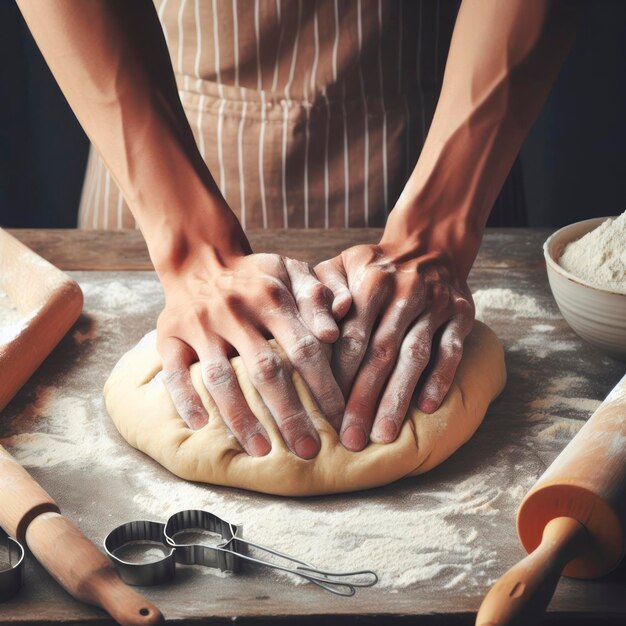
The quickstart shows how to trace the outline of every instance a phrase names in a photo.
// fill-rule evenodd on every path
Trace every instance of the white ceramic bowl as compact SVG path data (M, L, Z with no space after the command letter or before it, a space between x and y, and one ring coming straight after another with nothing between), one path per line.
M582 338L606 353L621 360L626 360L626 294L622 294L590 285L568 272L559 265L558 260L567 244L580 238L598 226L608 217L591 219L575 223L560 229L548 238L543 247L549 282L553 295L562 314L573 330Z

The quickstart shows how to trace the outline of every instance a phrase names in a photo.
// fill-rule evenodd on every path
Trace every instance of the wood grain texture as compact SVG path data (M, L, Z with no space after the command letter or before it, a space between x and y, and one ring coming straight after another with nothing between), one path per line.
M0 411L4 407L53 349L80 315L83 302L82 292L76 282L5 231L0 228L0 289L6 293L15 307L27 320L23 329L5 346L0 345Z
M476 626L512 626L538 623L550 601L562 574L563 569L568 562L592 547L593 542L583 526L573 519L566 516L552 519L545 528L542 541L537 549L511 568L501 577L487 594L477 614Z
M152 266L141 232L132 230L121 231L55 230L15 229L9 232L47 260L64 270L151 270ZM289 230L253 230L248 233L254 252L275 252L314 264L334 256L352 245L378 242L383 229L293 229ZM529 255L529 251L539 248L550 232L546 229L488 229L474 268L543 268L543 257L536 255Z
M565 418L575 423L589 416L572 408L573 400L602 400L623 373L623 365L593 350L576 337L560 317L549 290L541 249L547 230L489 230L469 281L472 289L511 288L530 297L550 315L544 319L515 317L506 311L493 311L489 323L504 344L510 381L472 441L432 473L371 492L324 499L322 505L329 509L361 499L393 508L417 500L422 507L444 487L493 469L505 486L523 478L534 481L564 447L566 439L549 447L535 432ZM230 624L234 618L240 624L356 625L395 624L460 626L472 624L488 584L463 591L442 588L428 580L394 592L374 588L347 599L335 598L322 591L272 578L266 570L256 569L237 577L222 578L190 568L180 570L174 584L145 590L146 595L162 608L167 618L179 624ZM159 303L132 316L110 307L100 319L97 299L91 294L84 312L74 329L77 339L69 334L0 417L0 437L7 436L10 420L24 417L38 387L58 386L68 394L80 394L95 402L111 368L121 354L154 325ZM30 471L92 541L97 543L117 524L138 517L132 475L108 476L60 465ZM85 268L100 263L101 269L150 269L140 233L85 233L77 231L17 231L16 235L61 267ZM626 567L622 566L608 577L589 583L567 579L559 583L545 625L622 625L626 616ZM14 600L0 606L0 626L20 624L107 623L105 614L69 598L33 559L27 560L25 586ZM494 580L525 555L515 533L515 511L519 500L487 502L493 513L476 521L464 515L468 531L475 526L494 552L488 573ZM376 231L358 232L270 232L252 236L253 243L314 261L337 253L346 245L377 238ZM144 272L86 271L71 274L80 284L91 285L94 294L112 283L132 285L130 276L152 276ZM549 341L572 346L570 351L542 352L542 342L532 343L534 325L550 325ZM569 388L553 388L554 380L570 380ZM407 559L401 546L390 543L400 559ZM165 471L154 464L155 480ZM92 418L106 418L95 407ZM24 424L24 429L37 430L37 425ZM254 539L253 524L246 535Z
M46 512L36 517L29 525L26 532L26 542L32 553L61 586L74 597L81 602L101 607L109 613L115 621L123 626L151 626L162 623L162 615L156 607L123 582L109 559L70 521L58 513Z
M25 546L25 535L27 527L34 518L44 512L59 512L58 506L48 493L35 482L25 469L21 467L5 449L0 445L0 517L0 526L10 535Z

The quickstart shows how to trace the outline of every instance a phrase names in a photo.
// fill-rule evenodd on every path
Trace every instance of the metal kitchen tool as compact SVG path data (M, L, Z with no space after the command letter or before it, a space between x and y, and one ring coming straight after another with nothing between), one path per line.
M17 594L22 584L24 557L25 552L23 547L19 542L8 535L4 530L0 528L0 544L5 544L8 558L8 567L4 567L5 563L0 563L0 596L0 602L8 600Z
M240 571L243 560L298 575L332 593L343 596L354 596L357 587L371 587L379 580L373 571L366 570L351 572L332 572L321 570L308 563L268 547L243 539L241 526L230 523L207 511L201 510L185 510L172 515L165 524L152 521L136 521L125 523L111 531L104 540L104 547L125 582L132 585L155 585L170 581L175 573L175 563L196 564L236 573ZM138 563L127 561L117 555L121 548L130 544L160 545L166 547L163 556L150 562ZM182 533L195 530L205 530L219 538L215 545L177 542L176 537ZM249 547L281 559L293 566L283 565L251 556L247 553Z
M118 623L124 626L151 626L162 623L164 617L155 606L124 583L109 560L82 532L60 513L59 507L51 497L9 453L0 444L0 527L24 547L28 547L29 552L68 593L78 600L104 609ZM17 575L12 567L0 575L12 585L16 585ZM16 562L11 554L11 563L19 563L19 557ZM18 548L9 542L13 550Z

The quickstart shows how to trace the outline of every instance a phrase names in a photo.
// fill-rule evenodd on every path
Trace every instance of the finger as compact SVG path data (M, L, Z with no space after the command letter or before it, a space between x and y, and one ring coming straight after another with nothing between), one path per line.
M400 346L409 326L419 314L423 305L421 300L398 299L392 303L383 316L369 343L365 356L353 384L347 404L342 426L341 441L349 449L355 451L363 450L368 442L380 395L397 360Z
M320 444L319 437L297 394L288 371L278 354L273 351L269 343L252 329L248 329L243 339L236 347L243 360L252 382L271 413L288 447L298 456L309 460L319 452Z
M305 381L317 403L331 425L338 431L343 417L344 407L344 400L343 395L334 377L330 364L323 351L321 343L309 331L300 317L296 315L292 317L277 319L270 329L275 338L285 351L290 361Z
M336 320L339 321L345 317L349 310L352 303L352 295L349 289L346 275L342 264L338 264L333 260L329 260L318 264L315 269L315 273L318 277L333 293L332 312Z
M342 325L339 338L334 347L332 359L332 368L336 379L345 397L347 397L356 374L363 359L374 324L386 300L388 289L385 284L371 278L369 282L362 280L360 287L354 295L351 312Z
M335 342L339 334L339 329L332 313L333 293L328 287L321 283L313 273L308 264L285 257L284 261L291 285L291 290L302 318L307 326L319 340L329 343Z
M201 401L200 397L193 386L190 374L189 368L196 360L196 354L186 343L175 337L168 337L161 344L159 349L163 362L162 378L177 411L188 427L194 430L202 428L208 421L209 416Z
M463 352L463 342L466 334L464 320L456 316L445 327L439 340L433 366L426 378L419 395L418 402L419 409L426 413L433 413L439 408L451 385L458 366L461 360Z
M205 346L200 355L200 362L202 377L205 386L218 408L220 413L229 429L250 456L263 456L269 453L271 446L266 430L253 413L250 408L243 394L234 371L227 356L224 346L217 339Z
M372 429L371 440L378 443L389 443L396 439L407 413L415 389L430 360L433 338L437 325L430 313L418 319L408 332L402 342L397 362L388 381L377 410Z

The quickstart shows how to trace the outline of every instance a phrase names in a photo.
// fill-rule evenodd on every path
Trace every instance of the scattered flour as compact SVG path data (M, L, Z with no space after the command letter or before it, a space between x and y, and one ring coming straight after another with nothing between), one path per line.
M106 300L107 309L126 314L140 312L149 312L153 310L153 301L151 297L156 293L160 293L159 283L152 280L146 281L135 281L131 284L116 280L107 282L81 284L85 298L92 297Z
M137 519L146 518L164 520L172 513L187 508L206 508L229 521L244 524L244 537L275 548L326 569L348 571L372 568L380 577L379 588L398 589L439 578L444 588L469 589L488 584L487 575L477 577L476 570L489 570L496 562L496 554L485 537L480 536L479 527L499 511L494 502L503 495L499 484L491 484L480 474L422 493L416 491L394 501L393 507L367 496L350 495L331 498L281 499L240 491L189 483L147 463L145 457L122 442L106 417L101 399L72 396L55 387L39 386L33 400L22 413L8 424L9 435L0 441L20 463L30 468L64 467L99 475L123 477ZM149 560L157 554L150 548L145 555L139 550L134 560ZM306 582L299 577L292 577L295 584Z
M589 284L600 288L619 293L626 294L626 211L618 217L613 219L608 219L599 226L579 239L567 245L559 260L560 265L567 271Z
M493 525L505 494L500 480L476 474L464 480L436 481L436 489L394 485L380 493L349 494L324 498L284 499L237 490L187 483L159 467L123 441L106 414L102 397L103 370L110 369L131 336L147 325L162 303L162 292L153 274L146 274L120 281L92 280L82 282L86 311L71 335L78 356L50 383L27 386L29 402L17 411L3 413L1 442L21 464L32 470L66 476L71 481L87 475L92 482L104 476L134 519L146 518L164 520L170 513L187 508L206 508L232 522L243 523L245 537L331 570L373 569L380 575L379 589L396 590L421 583L470 592L490 584L497 556L489 537L479 532L484 523ZM196 568L207 576L224 576L212 569ZM106 513L102 510L102 532L108 530ZM154 558L155 552L150 549L142 558Z
M528 420L536 424L532 430L532 437L547 442L559 441L568 443L602 402L598 400L578 395L585 385L585 378L571 375L556 377L542 387L540 396L528 403L528 408L531 412Z
M106 432L105 424L102 420L100 402L80 397L69 395L54 387L42 386L37 388L35 398L18 417L12 421L4 431L10 433L4 438L0 439L0 444L10 449L11 453L24 465L37 468L49 468L63 463L74 467L91 466L94 462L106 464L108 468L124 468L129 459L119 453L119 447Z
M535 324L531 326L532 330L536 332L545 333L553 331L556 328L552 325L548 324Z
M474 587L473 571L493 565L496 557L495 551L484 547L479 540L479 531L475 524L497 512L489 504L501 491L492 487L487 488L481 476L472 476L448 490L429 494L429 507L415 496L400 509L362 498L353 503L351 497L332 499L330 506L321 499L289 500L253 496L240 492L200 486L173 479L160 480L153 477L142 485L142 490L133 499L139 511L158 519L165 519L168 515L188 507L207 509L231 522L243 524L245 537L263 545L270 546L320 567L336 571L372 569L378 573L382 588L403 588L441 576L445 587ZM402 546L402 558L398 558L397 546ZM305 582L298 578L293 582Z
M561 420L553 422L553 423L539 431L538 430L537 436L541 438L559 439L563 439L569 442L578 432L582 426L582 422L580 420L568 419L566 418Z
M559 317L556 311L550 311L541 307L531 295L517 293L510 289L502 288L489 288L487 289L479 289L473 293L473 297L476 309L476 318L482 321L487 317L490 310L505 310L511 312L513 318L531 318L554 319Z
M575 340L559 340L547 338L544 333L532 333L523 336L517 340L508 347L508 352L524 352L531 358L538 358L543 359L558 352L573 352L579 348L579 343Z
M372 569L380 575L379 587L390 593L419 584L466 593L482 593L502 570L494 534L499 533L514 545L514 509L545 467L535 454L538 442L553 458L561 447L587 415L593 401L583 397L584 378L562 377L547 383L540 381L516 422L525 421L526 435L511 442L501 414L483 424L483 436L493 437L493 451L487 467L474 464L466 475L453 472L446 477L446 465L434 481L428 476L370 492L306 499L283 499L231 489L193 484L175 477L123 442L106 414L101 393L103 367L109 370L132 336L141 337L162 302L162 292L153 274L135 275L124 282L89 279L81 284L86 298L86 313L72 335L78 357L75 364L69 363L54 385L31 386L31 402L12 414L3 413L1 442L24 466L64 474L71 485L82 476L105 477L135 519L165 520L170 513L187 508L205 508L230 521L243 524L245 537L332 570ZM556 316L542 309L533 298L505 289L484 289L474 294L478 310L484 313L492 309L509 309L515 317L543 318L532 331L545 342L554 328L542 320ZM107 531L106 500L97 503L92 502L102 517L100 531ZM214 570L198 567L205 576L224 576ZM513 367L527 360L520 357L512 359ZM149 551L144 557L153 558L157 553ZM120 319L120 306L127 314Z
M476 309L476 318L488 324L493 311L503 312L507 312L511 318L540 319L558 319L559 315L555 309L548 310L540 305L532 296L505 288L478 289L473 295ZM508 352L522 352L532 359L544 359L555 353L562 352L571 352L577 350L580 344L575 340L559 340L545 336L557 329L554 325L546 323L538 323L531 325L528 333L520 336L506 347Z

